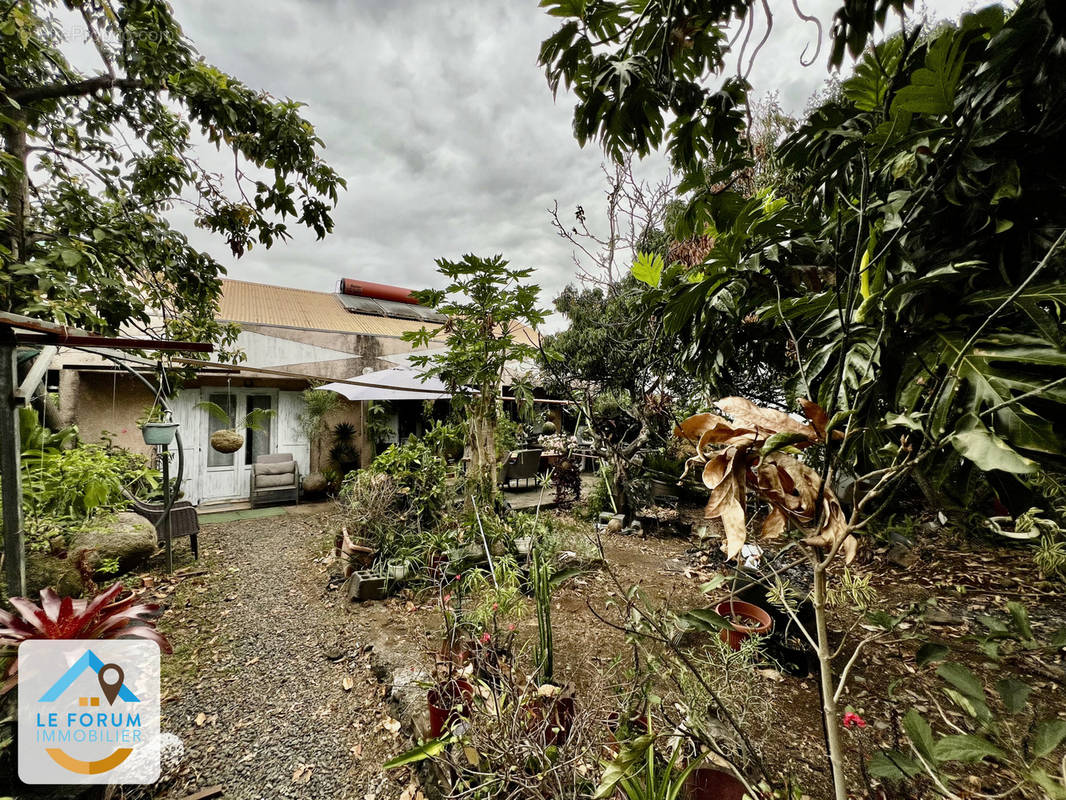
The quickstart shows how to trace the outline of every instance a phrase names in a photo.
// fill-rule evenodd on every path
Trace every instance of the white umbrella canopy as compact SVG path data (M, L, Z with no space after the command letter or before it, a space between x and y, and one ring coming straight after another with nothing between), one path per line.
M335 392L353 401L408 400L428 400L449 399L451 395L444 383L436 378L429 378L423 381L420 370L410 366L399 366L377 371L347 379L352 382L326 384L317 388Z

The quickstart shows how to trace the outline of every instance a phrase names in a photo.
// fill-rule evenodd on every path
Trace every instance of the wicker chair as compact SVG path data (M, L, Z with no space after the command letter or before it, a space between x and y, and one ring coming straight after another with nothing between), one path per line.
M530 480L537 478L542 450L538 448L513 451L505 462L500 467L500 484L505 488L509 487L511 481L525 480L527 487Z
M249 503L253 507L275 503L299 503L300 475L298 465L291 453L278 453L258 456L251 468Z
M198 536L200 525L196 508L188 500L176 500L173 504L170 513L171 540L186 536L190 537L190 543L194 558L198 560ZM145 518L155 526L157 531L157 540L162 545L164 541L161 526L164 508L163 503L151 503L140 500L124 490L124 494L131 503L133 511Z

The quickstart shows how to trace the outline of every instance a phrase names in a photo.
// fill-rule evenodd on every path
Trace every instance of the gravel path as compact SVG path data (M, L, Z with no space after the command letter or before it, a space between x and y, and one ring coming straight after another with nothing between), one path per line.
M358 612L342 602L338 592L326 591L330 520L323 512L311 515L290 515L205 526L201 535L202 563L191 570L207 568L209 573L159 587L169 608L161 623L177 650L164 671L162 728L182 738L186 751L180 774L155 796L176 800L210 786L222 784L225 798L390 798L404 788L383 776L378 765L403 747L382 702L385 687L375 679L361 635Z

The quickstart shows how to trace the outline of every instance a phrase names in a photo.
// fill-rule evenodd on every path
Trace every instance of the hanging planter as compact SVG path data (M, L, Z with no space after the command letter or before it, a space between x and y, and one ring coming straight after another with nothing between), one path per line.
M142 436L146 445L153 446L170 445L173 441L179 425L174 422L147 422L142 425Z
M234 430L230 429L224 429L214 432L210 437L210 443L213 449L221 453L233 453L241 449L244 443L244 438Z
M238 430L246 429L252 431L261 431L275 413L272 409L254 409L246 415L234 420L227 411L217 404L209 401L205 401L197 404L197 408L205 410L213 417L228 426L211 434L209 440L211 447L218 452L228 454L233 453L241 449L244 444L244 436Z

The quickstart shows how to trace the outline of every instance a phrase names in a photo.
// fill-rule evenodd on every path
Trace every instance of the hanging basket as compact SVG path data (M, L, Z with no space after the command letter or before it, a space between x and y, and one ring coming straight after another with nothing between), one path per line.
M142 427L142 434L145 444L152 446L169 445L174 439L175 433L178 428L178 423L170 422L145 422Z
M214 432L210 437L210 443L213 449L219 452L229 454L240 450L244 443L244 438L234 430L225 429Z

